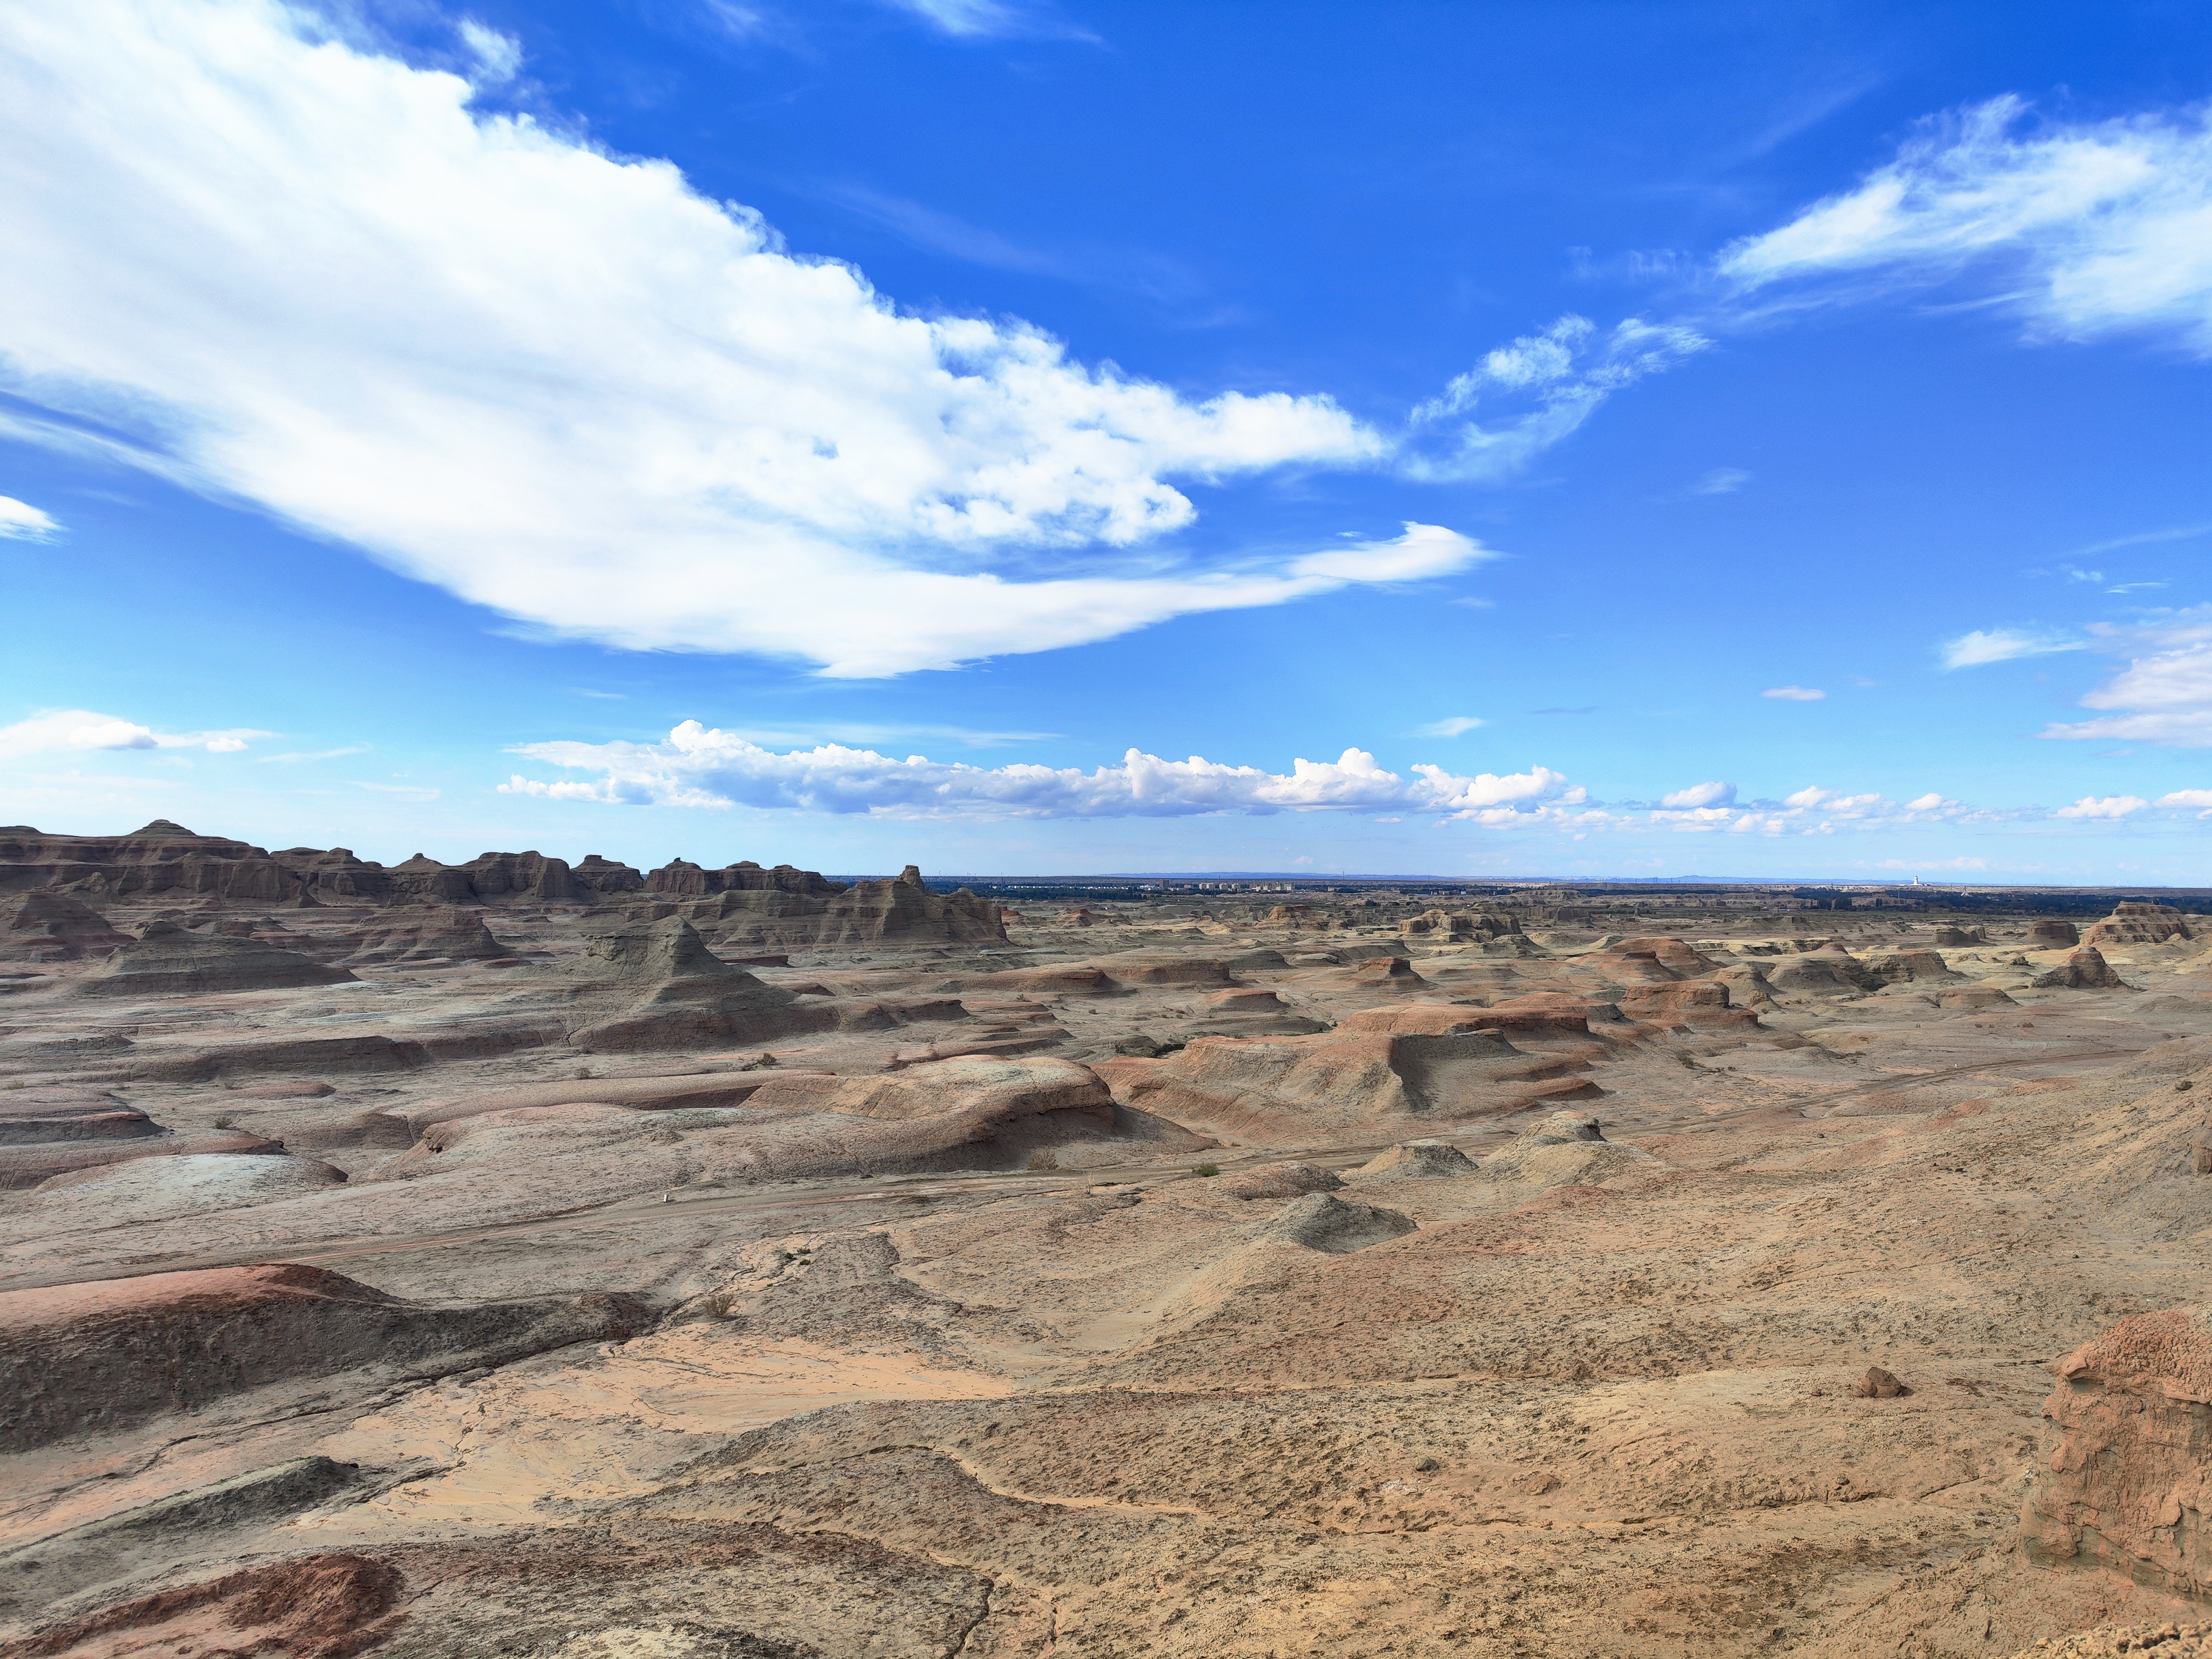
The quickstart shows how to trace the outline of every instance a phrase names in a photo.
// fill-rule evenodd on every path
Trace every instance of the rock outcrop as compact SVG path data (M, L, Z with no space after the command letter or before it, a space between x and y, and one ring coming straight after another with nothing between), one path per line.
M2081 943L2081 936L2074 923L2062 919L2045 918L2033 923L2029 936L2029 949L2071 948Z
M998 903L963 888L946 896L932 891L912 865L896 878L841 884L786 866L769 871L741 863L718 872L672 864L654 873L672 896L693 883L721 878L726 884L686 904L681 914L723 947L771 947L1005 942L1005 927Z
M2045 1403L2045 1449L2022 1516L2023 1538L2033 1559L2096 1567L2188 1597L2212 1595L2212 1310L2196 1305L2126 1317L2056 1364L2057 1385Z
M77 899L61 894L33 890L0 907L0 960L43 963L68 961L108 955L131 942L130 936L115 929L105 916Z
M1865 968L1886 983L1912 982L1952 983L1964 976L1951 969L1940 953L1931 949L1870 954L1863 959Z
M346 969L325 964L306 955L245 939L189 932L169 922L149 922L137 940L118 950L105 963L75 981L79 994L107 997L192 995L295 988L349 981L356 977Z
M2129 988L2094 945L2085 945L2071 953L2064 963L2038 974L2032 983L2038 988Z
M1400 922L1398 931L1402 936L1433 944L1479 943L1523 933L1518 916L1507 912L1451 912L1432 908Z
M2082 941L2092 946L2158 944L2176 939L2186 940L2195 937L2184 914L2176 908L2152 902L2120 902L2110 916L2093 925Z
M295 901L302 885L299 877L258 848L222 837L200 836L169 820L158 819L128 835L117 836L49 836L27 825L0 828L0 891L47 890L106 900L168 896L282 903Z
M1434 1140L1414 1140L1390 1146L1353 1172L1356 1176L1364 1180L1449 1177L1473 1174L1477 1167L1461 1150L1447 1142Z
M616 1052L760 1042L791 1033L830 1029L841 1022L838 1006L769 986L750 972L720 961L687 922L672 918L597 934L587 941L579 994L608 992L628 1005L621 1013L585 1026L571 1038L575 1046L594 1052ZM880 1013L881 1024L893 1024L889 1013Z
M1770 971L1767 981L1778 994L1826 998L1864 995L1881 988L1882 979L1838 943L1831 941L1811 951L1784 961Z
M511 949L492 934L480 910L459 906L407 906L390 913L390 918L365 931L360 949L347 960L357 966L410 963L438 960L490 960L511 956Z

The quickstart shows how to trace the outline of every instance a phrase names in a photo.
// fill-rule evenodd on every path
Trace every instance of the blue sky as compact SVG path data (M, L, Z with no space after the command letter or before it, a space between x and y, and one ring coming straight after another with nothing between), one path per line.
M1097 6L941 0L283 7L256 0L27 0L0 18L0 562L10 614L0 678L0 820L110 832L160 816L258 842L464 859L488 848L981 872L1213 869L2203 884L2212 879L2212 15L2192 4Z

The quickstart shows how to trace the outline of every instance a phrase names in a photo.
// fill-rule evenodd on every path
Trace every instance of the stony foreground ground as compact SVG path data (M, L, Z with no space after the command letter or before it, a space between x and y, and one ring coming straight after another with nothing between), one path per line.
M1014 923L1005 939L790 948L726 975L681 916L557 904L463 912L380 947L399 910L180 908L141 951L188 983L120 987L113 944L24 974L0 1004L0 1653L659 1656L1951 1655L2198 1651L2191 1520L2160 1521L2156 1571L2063 1523L2066 1425L2046 1414L2058 1364L2120 1321L2205 1301L2212 1193L2192 1151L2212 1099L2212 961L2201 938L2105 942L2101 985L2015 916L1937 952L1923 918L1863 919L1759 919L1638 932L1431 926L1346 904L1277 916L1145 907ZM325 983L215 989L203 936L347 965ZM155 909L104 908L112 938L137 939Z

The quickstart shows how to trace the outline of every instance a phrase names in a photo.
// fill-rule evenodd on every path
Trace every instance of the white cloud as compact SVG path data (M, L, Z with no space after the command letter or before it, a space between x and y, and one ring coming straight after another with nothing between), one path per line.
M917 15L945 33L958 38L989 37L1029 32L1029 21L1019 10L996 0L886 0L894 8Z
M793 810L916 818L1031 818L1167 817L1295 811L1413 811L1494 826L1538 822L1587 799L1564 775L1539 765L1521 775L1458 776L1431 764L1415 765L1410 779L1384 769L1365 751L1349 748L1334 763L1298 759L1285 775L1193 758L1171 762L1131 749L1118 765L1085 770L1019 764L985 769L834 745L779 753L695 720L680 724L659 744L551 742L519 746L514 752L565 769L600 773L597 782L537 781L517 775L498 787L505 793L604 803Z
M1688 488L1686 494L1693 495L1712 495L1731 494L1740 490L1750 481L1753 475L1747 471L1731 467L1720 467L1711 470Z
M1421 735L1442 738L1455 738L1481 726L1485 723L1480 718L1462 715L1445 718L1420 726L1418 730Z
M2212 818L2212 789L2194 789L2172 792L2160 797L2155 805L2164 808L2185 808L2204 809L2198 812L2199 818Z
M319 751L289 752L258 757L256 764L295 764L312 763L366 752L368 745L350 745Z
M2129 795L2100 798L2084 797L2070 805L2056 809L2054 816L2064 818L2089 819L2119 819L2147 808L2150 804L2144 799Z
M247 740L271 734L248 728L195 732L163 732L114 715L75 709L47 711L0 729L0 760L40 753L85 752L199 747L214 753L236 752L247 748Z
M1019 320L902 313L847 265L793 256L750 210L701 198L667 162L624 161L525 117L477 112L469 82L316 37L279 0L27 0L0 11L0 204L11 230L0 287L6 390L46 413L6 416L9 434L111 456L225 499L243 500L550 633L629 647L757 651L811 659L835 675L870 676L1097 640L1187 612L1285 602L1349 582L1435 574L1476 557L1474 543L1433 528L1280 567L1193 567L1127 550L1191 523L1196 510L1176 481L1214 482L1287 465L1379 466L1392 444L1325 397L1228 392L1202 400L1070 359L1060 343ZM1668 331L1624 324L1578 384L1608 387L1689 348Z
M2092 625L2096 649L2131 658L2123 672L2080 700L2085 708L2120 712L2087 721L2050 725L2039 736L2056 739L2143 741L2177 746L2212 746L2212 605L2169 612L2157 622L2138 626Z
M1570 313L1541 331L1491 350L1474 368L1451 380L1442 396L1417 406L1411 416L1417 434L1427 434L1425 443L1408 452L1400 465L1412 477L1442 480L1494 480L1510 476L1578 428L1613 392L1709 348L1713 343L1690 326L1627 319L1603 335L1589 319ZM1487 400L1504 402L1510 413L1488 425L1460 418Z
M1983 665L2027 657L2082 649L2086 642L2050 632L2004 629L1972 631L1944 643L1941 648L1942 665L1947 670Z
M499 85L512 81L520 71L524 56L519 40L465 17L459 23L459 33L464 45L477 65L478 80L484 84Z
M1754 288L1785 279L1869 273L1877 280L1937 281L1984 262L2002 262L2005 299L2039 336L2081 339L2122 330L2153 330L2177 336L2199 353L2212 353L2212 106L2093 123L2027 125L2027 105L2009 94L1931 122L1850 191L1818 202L1783 228L1734 244L1719 260L1721 270Z
M1701 783L1662 795L1662 807L1676 810L1708 808L1734 803L1737 792L1736 785L1729 782L1713 781Z
M9 496L0 495L0 538L39 540L46 539L59 530L59 526L45 512L29 504Z
M1797 702L1810 702L1826 700L1826 690L1792 685L1765 689L1759 695L1766 699Z

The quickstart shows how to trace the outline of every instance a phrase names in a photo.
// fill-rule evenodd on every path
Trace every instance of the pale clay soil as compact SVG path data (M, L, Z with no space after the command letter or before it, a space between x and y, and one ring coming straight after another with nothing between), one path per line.
M1017 925L1009 946L805 951L760 979L852 999L959 1000L924 1022L611 1055L552 1042L397 1066L191 1062L280 1040L374 1034L410 1043L559 1018L586 916L572 906L490 914L519 962L359 969L362 983L137 1000L75 994L76 963L0 998L0 1078L11 1091L100 1090L183 1139L248 1132L279 1151L155 1157L0 1192L0 1324L64 1333L23 1364L53 1370L107 1282L198 1269L216 1303L255 1265L301 1263L393 1300L320 1290L304 1322L88 1366L82 1428L13 1441L0 1472L0 1653L690 1656L1923 1656L2197 1651L2201 1607L2110 1574L2030 1563L2017 1529L2044 1449L2051 1362L2126 1314L2205 1301L2212 1183L2190 1164L2212 1096L2212 958L2203 940L2106 951L2130 989L2034 989L2024 916L1991 922L1991 942L1942 952L1961 980L1772 1001L1581 1035L1527 1023L1405 1061L1408 1086L1347 1061L1311 1085L1208 1083L1207 1042L1151 1060L1115 1056L1116 1042L1220 1030L1244 1045L1310 1043L1368 1009L1481 1008L1543 991L1620 996L1595 933L1544 934L1523 952L1411 940L1411 987L1314 956L1359 942L1136 907L1094 926ZM1206 983L1133 983L1109 996L975 979L1139 951L1230 965ZM1776 929L1705 920L1621 927L1687 939L1722 968L1786 961L1747 951ZM1518 1134L1563 1111L1596 1119L1617 1153L1577 1140L1483 1170ZM1925 924L1883 914L1829 919L1856 954L1928 945ZM1355 1172L1391 1145L1425 1138L1462 1149L1472 1170ZM257 1340L270 1355L234 1387L178 1378ZM315 1555L347 1562L307 1589L265 1572ZM685 1080L761 1079L772 1089L683 1099ZM1870 1365L1910 1389L1886 1400L1851 1392ZM1236 985L1275 991L1274 1009L1209 1001ZM2011 998L1944 1006L1943 989L1979 983ZM1354 1231L1315 1249L1311 1216Z

